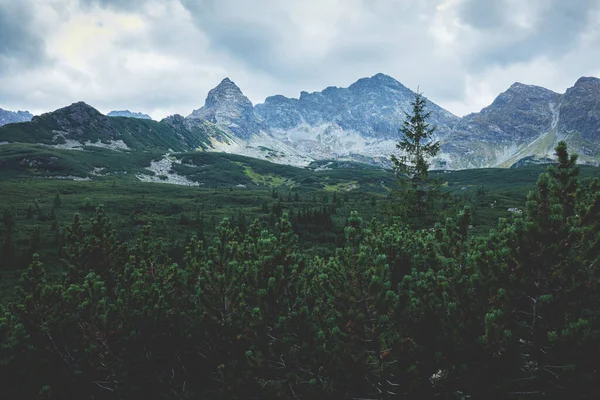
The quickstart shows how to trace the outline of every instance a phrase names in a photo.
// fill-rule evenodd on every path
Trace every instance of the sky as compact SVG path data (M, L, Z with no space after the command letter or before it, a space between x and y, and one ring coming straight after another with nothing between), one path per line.
M187 115L203 105L208 91L226 77L234 81L254 104L263 102L267 96L280 94L297 98L301 91L319 91L329 86L347 87L360 78L382 73L392 76L411 89L419 89L432 101L459 116L479 111L514 82L543 86L562 93L581 76L600 76L600 0L168 0L0 0L0 108L11 110L29 110L35 114L50 111L82 100L103 112L125 109L146 113L157 119L176 113Z

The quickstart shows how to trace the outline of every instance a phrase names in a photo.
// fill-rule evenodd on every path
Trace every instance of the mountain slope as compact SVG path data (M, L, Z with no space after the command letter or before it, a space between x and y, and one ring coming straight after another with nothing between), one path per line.
M446 166L454 169L493 166L501 166L505 163L511 164L521 158L535 154L545 155L552 152L554 139L546 140L544 136L553 136L558 120L558 103L560 95L542 87L515 83L506 91L500 94L490 106L484 108L478 113L473 113L463 117L449 136L442 141L442 154L439 158L446 161Z
M16 112L5 110L0 108L0 126L2 126L10 123L29 122L33 117L33 115L27 111L16 111Z
M266 128L254 112L252 103L242 92L229 78L224 78L220 84L209 92L203 107L192 112L187 118L190 120L206 120L220 127L228 130L241 139L248 139L251 135L259 133Z
M188 121L207 121L224 131L228 136L211 141L213 149L294 165L307 165L314 160L337 158L386 165L399 137L398 129L402 123L414 97L414 93L391 77L381 74L361 79L347 88L330 87L320 92L311 93L303 92L298 100L279 95L266 98L265 103L254 106L235 83L226 78L216 87L209 92L203 107L195 111L187 117ZM430 101L431 119L438 127L437 138L444 138L460 119Z
M576 82L574 86L568 89L561 99L559 108L560 118L558 125L558 137L567 141L580 156L581 161L585 162L598 164L600 160L600 79L592 77L582 77Z
M186 151L198 148L206 148L209 142L206 130L202 127L197 127L190 131L187 127L175 127L167 122L158 122L150 120L121 117L108 117L102 114L92 107L82 102L78 102L50 113L34 117L31 122L12 124L0 127L0 141L7 142L38 143L65 149L79 149L85 146L103 147L115 150L138 150L151 148L165 150Z
M410 111L410 103L414 98L414 93L393 78L383 74L378 74L368 78L363 78L346 88L329 87L322 91L312 93L302 92L298 99L278 95L267 98L264 103L255 106L256 113L264 120L268 131L272 136L289 145L299 152L315 159L337 158L386 164L390 154L394 151L396 141L400 138L399 129L405 117L405 112ZM458 122L459 118L429 101L428 105L431 112L431 122L437 125L436 138L444 138Z
M399 139L398 129L405 117L405 112L410 111L410 102L414 100L414 93L393 78L383 74L378 74L368 78L363 78L346 88L329 87L322 91L312 93L302 92L299 99L287 98L281 95L268 97L263 104L258 104L254 109L265 121L271 131L288 131L303 125L310 127L319 127L323 125L337 126L343 130L355 132L362 136L377 139ZM431 112L431 122L438 126L439 134L443 137L460 119L430 101L428 105Z
M414 93L394 79L382 73L368 78L363 78L346 88L329 87L322 91L312 93L302 92L299 98L289 98L281 95L271 96L251 110L251 103L234 83L227 79L210 92L204 107L187 118L207 119L231 135L228 143L212 143L217 150L263 158L277 153L276 162L304 165L311 160L335 159L359 161L389 167L389 156L397 152L396 143L400 136L398 132L414 98ZM491 167L508 167L524 158L528 162L553 156L553 149L559 140L564 139L580 154L582 163L598 164L600 157L600 81L596 78L582 78L563 95L538 86L516 83L498 96L492 104L478 112L458 118L429 100L428 109L431 113L429 122L437 127L434 140L440 140L442 145L440 154L433 162L433 168L452 169ZM269 153L259 150L264 147L278 151Z

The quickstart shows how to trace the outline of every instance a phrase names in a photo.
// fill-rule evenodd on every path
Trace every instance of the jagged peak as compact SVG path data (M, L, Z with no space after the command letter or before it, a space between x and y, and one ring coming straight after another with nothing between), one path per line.
M530 90L550 92L555 93L549 89L536 85L526 84L519 82L515 82L507 89L507 93L509 91L519 91Z
M390 76L382 73L377 73L371 77L371 79L376 80L383 81L398 82L397 80Z
M142 119L148 119L148 120L152 119L149 115L139 112L133 112L127 109L128 110L114 110L106 114L107 116L112 117L126 117Z
M397 80L390 76L386 75L382 73L378 73L370 77L365 77L358 80L348 87L349 90L361 90L365 88L374 87L380 87L384 86L404 91L411 91L409 89Z
M242 103L251 103L249 99L245 96L241 90L230 78L226 77L214 88L210 90L208 94L205 102L205 106L213 106L225 100L231 100L232 98L236 98Z
M223 78L220 83L213 89L211 90L227 89L231 89L239 91L241 94L241 89L228 77Z
M172 114L174 115L170 115L162 119L160 122L174 123L179 122L183 122L185 119L186 118L179 114Z
M294 102L299 100L295 98L289 98L283 95L279 94L271 96L270 96L266 98L264 103L275 103Z
M596 85L600 84L600 79L595 77L589 76L585 77L584 75L584 77L580 77L575 83L575 87L579 86L583 86L593 84L591 85Z
M520 82L515 82L506 90L498 95L490 106L486 107L482 111L487 109L492 106L500 106L517 99L550 98L554 96L559 96L559 94L549 89L535 85L524 84Z
M209 91L205 101L204 106L199 109L193 111L187 118L196 119L205 119L214 122L221 119L225 120L229 119L232 115L243 113L252 112L253 108L252 102L246 97L238 86L230 79L227 77L220 82L218 86Z
M71 105L60 108L50 113L65 112L79 112L84 111L96 113L100 115L102 115L97 109L83 101L80 101L76 102L71 104Z
M516 89L528 87L531 85L527 85L520 82L515 82L508 88L511 89Z

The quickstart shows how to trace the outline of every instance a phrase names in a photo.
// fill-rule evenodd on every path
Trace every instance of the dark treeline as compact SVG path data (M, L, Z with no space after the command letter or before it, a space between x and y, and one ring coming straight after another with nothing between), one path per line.
M4 398L91 399L251 399L274 398L305 399L333 398L346 399L468 399L504 398L596 399L600 388L600 374L596 362L600 354L600 180L579 180L575 159L562 144L557 149L558 164L539 177L536 190L530 193L522 213L500 220L497 227L484 236L470 236L471 208L424 229L398 222L365 222L354 212L346 222L343 240L329 257L311 256L300 248L294 227L327 226L334 209L328 204L281 214L270 229L236 215L219 223L214 234L190 238L179 261L169 256L169 248L151 235L151 226L144 227L134 242L123 242L100 206L89 223L76 216L64 231L58 276L48 276L45 261L35 254L16 288L13 300L0 309L0 373ZM419 200L419 212L425 212L425 201Z

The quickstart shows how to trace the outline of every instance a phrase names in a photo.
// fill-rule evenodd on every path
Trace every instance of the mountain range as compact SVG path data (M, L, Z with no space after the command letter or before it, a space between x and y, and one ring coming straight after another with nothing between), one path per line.
M25 122L30 121L33 117L33 115L27 111L16 111L16 112L4 110L5 109L0 108L0 126L2 126L10 123Z
M359 80L346 88L329 87L320 92L301 92L299 99L278 95L269 97L261 104L254 105L228 77L208 93L204 105L187 116L174 115L155 122L144 114L127 111L111 112L109 118L82 102L36 117L17 120L14 112L10 121L0 109L0 121L13 122L0 128L0 142L19 142L36 143L63 148L80 149L90 146L106 147L115 150L160 149L166 152L198 150L217 151L244 155L284 164L305 166L316 160L359 161L381 166L389 166L389 156L396 152L396 143L400 137L399 128L410 110L415 93L388 75L378 74ZM582 77L562 95L538 86L515 83L481 111L460 118L428 100L429 122L436 127L434 140L440 141L442 152L432 161L432 167L439 169L457 169L491 167L502 167L548 161L553 155L553 149L558 140L565 140L585 164L600 165L600 78Z
M127 110L118 110L116 111L112 111L106 114L107 116L112 117L126 117L133 118L146 119L150 120L152 119L149 115L138 112L134 112Z

